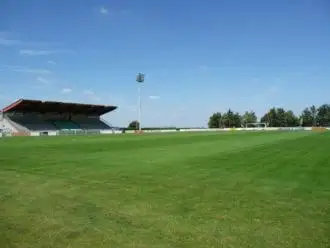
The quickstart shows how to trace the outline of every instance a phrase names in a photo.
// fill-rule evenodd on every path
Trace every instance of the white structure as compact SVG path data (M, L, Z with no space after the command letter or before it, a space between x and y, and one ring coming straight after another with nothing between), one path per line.
M102 130L113 130L112 126L101 119L101 115L108 113L116 109L116 106L94 105L86 104L70 103L54 102L20 99L2 110L0 118L0 129L7 133L18 133L22 134L35 135L38 133L49 134L63 131L84 132L90 131L99 132Z

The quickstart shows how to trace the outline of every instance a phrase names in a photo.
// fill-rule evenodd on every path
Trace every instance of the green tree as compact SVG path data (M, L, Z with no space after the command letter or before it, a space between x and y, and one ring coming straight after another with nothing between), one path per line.
M223 114L222 119L222 125L227 128L238 127L242 126L241 125L241 117L239 113L235 113L230 109L225 113Z
M310 108L312 119L312 126L316 126L316 123L318 111L316 107L315 107L313 104Z
M135 120L131 122L130 122L128 126L128 129L135 129L135 130L139 129L139 122Z
M276 111L276 115L275 124L276 122L275 126L278 127L287 127L286 112L283 108L278 108L274 111Z
M223 114L222 123L225 128L228 128L232 126L233 125L232 121L233 123L233 117L234 113L229 109L226 113Z
M241 124L245 126L249 123L256 123L257 121L257 117L255 113L256 112L250 111L246 111L243 115L241 119Z
M211 115L209 119L208 126L210 128L218 128L222 127L222 123L221 122L222 116L220 112L215 112L217 113L213 113L212 116Z
M279 125L279 122L277 118L277 112L276 108L272 108L261 118L261 122L266 123L267 123L267 126L271 127L275 127Z
M242 117L237 111L235 114L234 112L233 119L233 127L241 127L242 125Z
M261 118L261 122L263 122L267 123L269 127L290 127L299 126L299 120L291 110L287 111L286 111L282 108L272 108Z
M324 126L322 127L330 126L330 104L323 104L317 109L317 113L316 120L318 126Z
M285 121L286 127L295 127L299 126L300 122L299 124L299 118L293 113L294 112L290 110L285 112Z
M313 115L310 108L305 108L302 112L301 116L302 126L307 127L314 126L315 124L315 118L314 120Z
M267 126L271 127L270 122L270 116L268 111L267 113L266 113L261 117L260 122L265 123L266 123Z

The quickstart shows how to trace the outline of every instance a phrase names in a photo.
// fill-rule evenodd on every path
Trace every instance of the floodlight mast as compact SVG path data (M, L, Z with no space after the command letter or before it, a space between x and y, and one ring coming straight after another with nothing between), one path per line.
M138 84L138 121L139 131L141 131L142 130L141 125L141 110L142 106L141 101L141 87L144 82L144 77L146 76L142 73L138 73L136 77L136 80Z

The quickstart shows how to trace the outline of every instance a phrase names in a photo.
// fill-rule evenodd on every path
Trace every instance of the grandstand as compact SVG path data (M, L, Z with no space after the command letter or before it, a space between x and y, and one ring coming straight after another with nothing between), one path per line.
M0 129L4 132L16 134L36 135L40 134L47 135L56 135L60 133L68 133L72 132L79 133L107 131L113 131L114 129L111 125L102 120L101 116L118 108L115 106L98 105L75 103L70 103L47 101L20 99L1 110L0 120Z

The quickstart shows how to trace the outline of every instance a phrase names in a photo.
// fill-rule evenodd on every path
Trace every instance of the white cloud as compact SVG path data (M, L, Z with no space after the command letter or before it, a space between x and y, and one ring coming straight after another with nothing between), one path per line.
M87 98L88 101L96 102L100 102L101 101L101 97L97 96L92 90L84 90L83 93Z
M51 82L49 80L44 78L45 77L38 76L37 78L37 82L38 81L44 84L48 84Z
M51 60L48 60L47 63L50 64L55 65L57 63Z
M19 51L21 55L32 56L42 56L54 54L72 53L74 52L70 50L35 50L27 49L23 49Z
M160 99L160 96L151 95L150 97L149 95L149 99L155 100Z
M104 7L100 7L99 12L104 15L107 15L109 13L108 9Z
M3 66L0 70L6 70L10 71L26 73L37 74L41 75L50 74L51 72L51 71L44 69L39 69L29 68L18 66Z
M93 91L89 90L84 90L83 93L85 95L94 95L95 93Z
M97 13L98 14L104 16L109 16L113 17L126 16L131 13L131 10L129 9L119 9L113 10L115 9L110 9L104 6L99 6L101 7L95 7L94 9Z
M2 38L0 36L0 45L7 46L13 46L18 45L23 43L19 40L10 39Z
M44 69L31 69L25 68L27 69L20 69L16 71L21 72L36 74L50 74L51 72L51 71Z
M63 88L61 91L62 94L67 94L72 92L72 89L68 88Z
M17 39L12 38L13 34L10 32L4 31L0 31L0 45L7 46L13 46L17 45L22 44L22 41L21 41Z
M0 45L7 46L20 46L24 45L29 46L34 46L41 47L54 46L61 45L57 43L43 42L31 42L25 41L18 39L18 34L11 32L4 31L0 31Z

